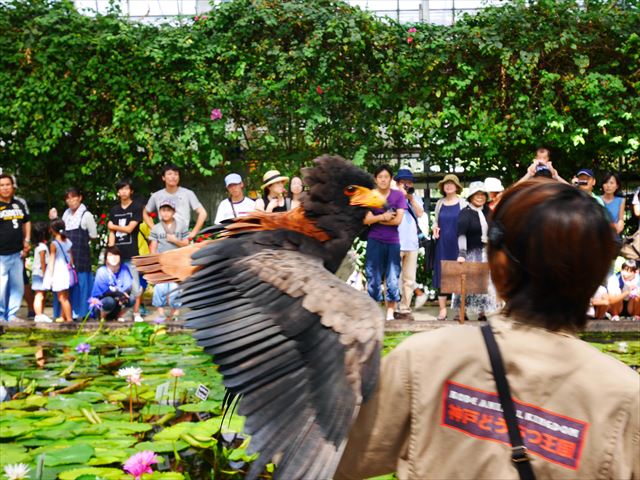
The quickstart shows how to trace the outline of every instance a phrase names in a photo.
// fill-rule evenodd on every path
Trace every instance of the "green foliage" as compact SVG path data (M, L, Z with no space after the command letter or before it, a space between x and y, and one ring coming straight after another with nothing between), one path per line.
M128 174L144 183L164 162L173 161L203 176L233 169L243 171L276 167L290 173L321 152L339 153L361 164L413 150L444 170L460 164L471 173L494 173L507 179L521 176L535 146L546 143L558 150L560 173L567 176L583 165L637 172L640 143L640 14L635 2L617 3L589 2L586 9L571 0L526 2L519 0L463 18L452 27L418 24L415 31L334 0L236 0L215 6L205 17L156 26L128 22L116 12L90 17L78 13L70 0L13 0L0 3L0 151L4 166L19 173L25 193L39 192L51 202L69 184L80 184L89 192L111 191L115 177ZM99 207L105 196L94 192L88 202ZM212 117L213 109L220 109L221 118Z

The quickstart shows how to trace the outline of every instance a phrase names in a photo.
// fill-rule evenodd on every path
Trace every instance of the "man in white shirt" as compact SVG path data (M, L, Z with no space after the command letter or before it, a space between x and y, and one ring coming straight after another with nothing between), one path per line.
M217 224L223 223L224 221L244 216L255 210L255 202L244 195L244 185L241 176L236 173L231 173L225 177L225 186L228 192L229 196L219 204L214 223Z
M167 200L171 200L175 205L175 218L180 221L189 226L191 217L191 210L195 211L197 215L196 223L189 233L188 238L190 240L194 238L202 228L207 217L207 213L193 191L179 186L180 176L180 170L175 164L168 164L163 168L162 175L162 179L165 184L165 188L152 194L143 212L143 218L146 224L152 229L154 225L154 221L150 214L158 211L159 205Z
M401 256L401 301L394 317L398 319L413 320L413 316L411 312L411 302L416 285L416 278L420 231L418 223L418 218L422 217L424 213L423 201L415 193L414 183L415 179L409 169L399 169L395 179L398 188L405 196L407 204L406 212L398 228L400 240ZM424 304L427 296L423 294L420 303ZM420 306L417 299L416 309Z

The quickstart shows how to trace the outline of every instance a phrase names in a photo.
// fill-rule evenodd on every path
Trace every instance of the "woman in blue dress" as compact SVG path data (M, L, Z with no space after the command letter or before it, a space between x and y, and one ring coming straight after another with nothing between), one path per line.
M619 239L624 227L625 197L619 196L621 184L618 175L610 172L603 177L602 186L604 194L601 197L605 207L609 213L614 227Z
M466 202L458 196L464 190L457 176L453 174L448 174L437 184L443 196L436 204L433 231L434 238L437 239L435 254L435 259L433 279L433 288L440 289L441 283L441 260L456 260L458 256L458 238L457 231L458 217L461 210L466 206ZM438 299L440 311L437 320L447 320L447 295L439 295Z

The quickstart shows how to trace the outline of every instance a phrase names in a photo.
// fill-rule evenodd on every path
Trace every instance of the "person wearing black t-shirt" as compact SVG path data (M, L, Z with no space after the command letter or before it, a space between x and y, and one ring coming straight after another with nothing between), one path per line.
M15 184L12 176L2 173L0 177L0 321L12 321L17 320L16 315L20 307L24 291L23 266L23 258L28 254L30 247L31 223L28 209L25 202L15 197Z
M139 312L142 296L139 274L130 259L138 254L138 236L140 224L143 220L143 205L133 200L133 188L131 179L124 179L115 184L120 202L112 207L110 211L108 224L109 234L109 246L117 246L120 252L122 263L127 266L133 277L133 283L130 295L135 298L133 310L134 321L139 322L144 321Z

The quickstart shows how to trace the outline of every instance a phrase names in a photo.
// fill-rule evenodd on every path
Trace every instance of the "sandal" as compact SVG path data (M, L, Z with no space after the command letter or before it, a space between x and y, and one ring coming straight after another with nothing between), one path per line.
M438 315L437 318L438 321L446 321L447 319L447 314L446 309L444 315Z

